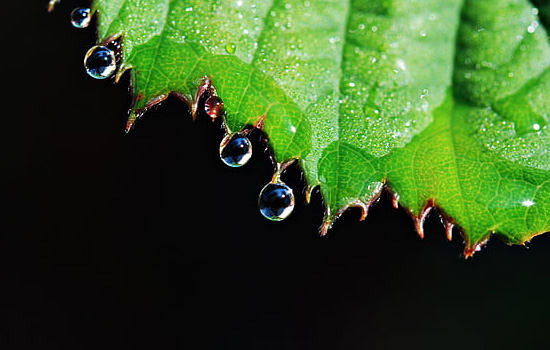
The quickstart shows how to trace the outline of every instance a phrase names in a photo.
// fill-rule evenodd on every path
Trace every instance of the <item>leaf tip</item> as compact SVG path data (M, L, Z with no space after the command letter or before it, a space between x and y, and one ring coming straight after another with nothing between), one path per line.
M391 200L393 208L398 209L399 207L399 201L400 197L398 193L396 192L392 192L391 196Z
M453 222L447 221L444 223L445 229L445 231L446 237L448 241L452 241L452 233L454 226Z
M61 0L51 0L48 2L47 9L48 12L52 12L55 8L56 5L60 3Z
M126 123L125 129L125 133L129 133L131 129L132 129L136 119L137 119L137 114L133 111L131 111Z
M320 228L319 233L321 237L325 237L332 226L333 222L332 220L324 220L323 223Z
M471 244L468 242L466 242L464 253L464 258L468 259L469 258L473 256L475 252L477 252L481 250L483 246L485 246L489 240L491 236L490 236L486 238L477 243Z
M433 202L431 199L422 210L419 216L414 218L415 228L417 233L421 239L423 239L425 235L424 228L424 223L427 217L433 208Z

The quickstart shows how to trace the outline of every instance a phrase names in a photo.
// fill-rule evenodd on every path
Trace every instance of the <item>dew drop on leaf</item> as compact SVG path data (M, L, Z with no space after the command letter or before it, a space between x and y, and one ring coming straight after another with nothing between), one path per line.
M293 192L291 188L282 182L277 182L275 183L269 183L261 190L258 202L259 209L263 216L272 221L279 221L283 220L289 216L293 210L295 201Z
M96 79L105 79L111 77L115 73L116 69L116 60L114 52L110 49L104 46L94 46L88 50L85 56L84 63L87 74Z
M248 162L252 155L252 146L249 140L246 136L241 133L235 133L231 134L227 134L223 139L220 145L220 157L223 162L227 165L231 167L240 167L244 165Z
M236 45L234 44L227 44L225 47L226 52L229 54L234 54L236 51Z
M91 12L90 8L81 7L77 7L72 11L70 16L71 20L71 24L76 28L84 28L88 27L91 21Z

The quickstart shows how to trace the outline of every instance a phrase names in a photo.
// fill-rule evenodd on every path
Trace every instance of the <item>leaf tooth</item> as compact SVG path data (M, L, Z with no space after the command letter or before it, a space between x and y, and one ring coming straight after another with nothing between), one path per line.
M316 185L307 184L306 182L306 187L304 192L305 196L305 201L308 205L311 201L311 197L313 193L313 191L318 187L317 183Z
M364 221L368 215L368 211L371 204L372 203L365 203L359 200L357 200L349 205L349 207L356 207L360 209L361 211L361 215L359 219L359 221Z
M486 245L489 240L491 236L490 236L485 239L475 244L471 245L467 243L465 246L464 255L465 258L469 258L472 257L475 252L480 251L483 246Z
M115 72L114 81L115 83L119 83L121 79L125 72L131 70L132 68L132 66L124 64L122 64L117 70L116 74Z
M398 193L396 192L392 192L391 195L391 199L393 208L398 209L399 207L399 201L400 197Z
M450 221L446 220L444 224L445 228L446 238L449 240L447 241L452 241L452 233L454 226L454 224Z
M131 111L127 120L125 131L127 133L129 133L133 126L138 116L137 115L134 111Z
M368 208L372 202L368 203L364 203L357 199L357 200L352 202L336 212L335 214L331 214L329 207L325 211L325 217L322 224L320 228L320 236L325 236L331 228L334 222L350 207L359 207L361 210L361 214L360 219L361 221L365 219L368 213Z
M452 237L454 226L455 228L454 220L443 212L441 208L437 207L437 211L439 215L440 219L441 222L444 227L446 237L448 241L452 241Z
M417 233L422 240L425 236L424 231L424 224L425 220L430 212L434 207L433 204L433 200L429 200L428 202L422 210L419 216L418 217L414 217L414 220L415 226Z
M254 122L253 127L258 129L262 131L263 131L264 126L264 122L266 118L266 115L262 115Z
M333 222L334 221L328 220L324 220L319 230L320 236L325 237L328 232L332 226Z
M50 0L48 4L47 9L48 12L52 12L57 4L59 4L61 0Z
M325 236L328 232L334 223L348 208L353 207L358 207L361 211L361 215L358 221L364 221L368 215L368 212L371 206L379 200L386 187L386 184L381 184L377 189L375 193L371 198L366 201L358 198L354 200L350 199L347 205L346 205L335 213L336 214L331 214L330 208L325 209L324 221L320 228L320 235Z
M133 127L137 119L141 118L145 114L147 110L165 100L168 98L168 94L163 94L156 96L149 100L143 108L138 110L131 110L126 124L125 131L127 133L129 133ZM143 95L138 95L137 98L143 98Z

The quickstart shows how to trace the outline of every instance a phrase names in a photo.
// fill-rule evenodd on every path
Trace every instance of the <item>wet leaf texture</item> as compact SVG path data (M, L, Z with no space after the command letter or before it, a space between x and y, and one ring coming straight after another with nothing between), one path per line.
M550 49L547 28L548 6L542 1L512 0L433 0L269 1L95 0L91 11L98 17L98 44L106 45L116 38L123 43L117 77L130 68L135 99L132 119L173 92L197 108L197 91L205 76L211 84L210 92L223 101L228 132L238 132L254 124L262 127L277 163L283 164L297 158L311 188L319 185L327 212L320 232L325 234L336 219L350 206L359 206L365 213L386 187L395 197L394 204L404 206L412 215L422 236L422 221L434 206L444 219L449 237L455 224L465 240L465 256L469 256L495 232L507 242L518 245L550 229Z

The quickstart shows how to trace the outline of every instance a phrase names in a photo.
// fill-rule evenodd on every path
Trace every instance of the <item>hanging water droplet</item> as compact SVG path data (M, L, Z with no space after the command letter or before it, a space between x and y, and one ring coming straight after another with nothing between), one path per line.
M293 210L294 206L294 195L292 189L282 182L277 182L275 183L268 183L261 191L259 197L258 204L261 214L269 220L278 221L283 220L289 216Z
M104 46L95 46L88 50L85 56L84 63L87 74L96 79L105 79L111 77L115 73L116 69L116 60L114 52L110 49Z
M71 20L71 24L76 28L84 28L88 27L91 21L91 12L90 8L78 7L72 11L70 16Z
M205 113L212 119L212 121L223 114L224 110L224 104L220 97L215 96L211 96L205 101L204 106Z
M240 167L244 165L248 162L252 155L252 146L249 140L246 136L241 133L235 133L231 134L227 134L223 139L220 145L220 157L223 162L227 165L231 167Z

